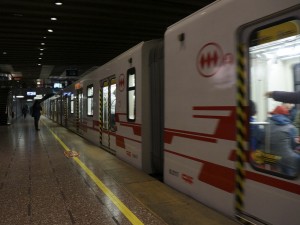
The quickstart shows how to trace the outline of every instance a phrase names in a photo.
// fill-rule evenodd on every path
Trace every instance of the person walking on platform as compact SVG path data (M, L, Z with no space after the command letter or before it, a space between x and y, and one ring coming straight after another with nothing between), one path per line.
M25 120L26 117L28 112L28 106L29 105L25 104L22 109L22 113Z
M42 107L40 105L40 101L38 100L36 100L33 105L32 108L32 117L34 117L34 122L35 128L37 131L40 130L39 127L39 121L42 109Z

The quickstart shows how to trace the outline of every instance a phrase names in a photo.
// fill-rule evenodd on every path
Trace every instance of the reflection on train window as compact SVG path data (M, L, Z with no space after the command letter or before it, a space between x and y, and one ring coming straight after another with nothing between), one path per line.
M249 146L250 152L249 157L251 165L256 169L264 172L289 179L292 179L298 176L299 160L297 151L298 143L296 142L298 137L298 131L293 124L291 113L291 109L295 106L293 105L275 101L271 98L266 98L265 94L270 91L294 91L298 89L296 85L300 85L295 80L299 79L295 67L300 66L300 48L299 21L294 20L274 25L257 30L251 34L249 51L250 61L250 103Z
M115 120L116 114L116 82L115 78L114 78L110 80L110 130L112 131L116 131L116 124Z
M79 89L78 92L78 111L79 121L82 122L83 122L83 96L82 89Z
M109 113L108 106L109 97L108 88L108 83L106 80L103 84L102 91L102 116L103 128L108 130L109 126L108 119L109 118L108 113Z
M127 71L127 109L127 119L130 121L134 121L136 116L135 114L136 110L135 109L136 105L135 101L136 101L135 97L136 85L135 68L132 68Z
M93 90L93 85L89 85L88 87L87 85L87 115L89 116L93 116L93 96L94 98L93 93L94 95Z
M71 111L70 109L72 115L74 112L74 94L71 94L71 102L70 100L71 104L70 102L71 106Z

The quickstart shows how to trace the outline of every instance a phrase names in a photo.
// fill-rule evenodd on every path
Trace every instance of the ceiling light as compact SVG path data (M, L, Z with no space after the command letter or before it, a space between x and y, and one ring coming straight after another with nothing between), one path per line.
M46 39L48 37L45 36L42 38Z
M40 62L39 64L36 65L41 66Z
M8 53L4 51L3 54L4 55L6 55Z
M53 20L51 21L56 21L58 19L54 17L53 17L49 19Z
M36 99L42 99L43 97L43 95L37 95L33 98Z
M43 55L43 53L40 53L40 55Z
M59 6L63 4L62 2L57 0L56 2L55 0L55 5L58 5Z
M52 29L48 29L48 32L53 32L53 30Z
M43 51L45 49L41 48L40 47L40 51Z
M40 60L43 58L40 58L42 57L38 58Z
M41 43L41 45L45 45L45 43Z

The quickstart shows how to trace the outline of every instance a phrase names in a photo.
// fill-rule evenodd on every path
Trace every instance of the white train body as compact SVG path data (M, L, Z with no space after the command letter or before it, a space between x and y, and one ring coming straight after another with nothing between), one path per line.
M164 182L203 203L227 215L261 224L299 224L298 214L300 205L300 180L298 176L291 176L278 171L273 164L266 162L258 164L252 157L253 152L257 153L256 149L249 149L249 126L248 103L250 98L255 101L259 112L256 118L262 125L267 119L267 113L279 103L264 97L265 92L274 90L293 91L297 88L298 74L290 67L300 65L300 52L283 58L283 53L276 58L268 57L277 46L283 46L292 43L294 47L300 49L300 10L299 1L293 0L278 1L266 0L220 0L169 27L163 39L164 49L163 53L160 39L141 43L64 89L61 97L48 99L45 105L60 105L58 112L49 108L47 115L58 122L96 144L111 152L121 159L146 172L162 174ZM93 87L92 96L88 96L89 87ZM245 132L243 138L239 138L239 132ZM262 149L265 154L269 153L269 149ZM242 163L237 158L242 153ZM107 106L111 113L104 111ZM71 107L71 101L77 102ZM105 107L105 100L110 102ZM53 114L61 114L54 118ZM260 53L266 58L261 59ZM276 78L272 79L272 73ZM72 101L70 95L74 96Z

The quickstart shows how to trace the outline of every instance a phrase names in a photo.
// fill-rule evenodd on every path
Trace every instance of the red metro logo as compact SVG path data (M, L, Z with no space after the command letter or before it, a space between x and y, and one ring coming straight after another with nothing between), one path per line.
M221 48L218 44L214 43L208 43L202 47L199 52L197 58L197 67L198 71L202 76L206 77L210 77L216 74L221 67L223 63L223 52Z

